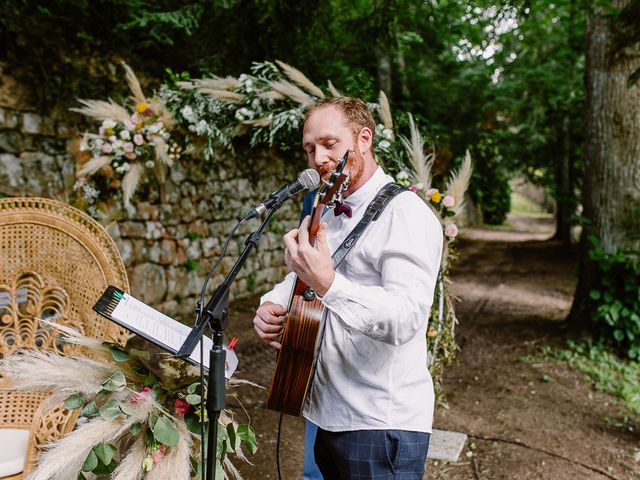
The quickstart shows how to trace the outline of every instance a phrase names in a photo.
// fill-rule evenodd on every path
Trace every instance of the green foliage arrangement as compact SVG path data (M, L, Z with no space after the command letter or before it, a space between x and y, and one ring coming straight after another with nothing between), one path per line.
M147 350L125 347L84 336L73 329L45 321L50 326L62 331L61 341L81 346L91 354L91 359L37 351L23 351L0 361L0 370L5 378L11 379L13 388L31 391L40 390L50 392L53 404L62 400L68 410L78 410L81 420L79 427L49 447L42 456L35 471L29 477L34 480L45 480L51 478L89 478L90 474L115 480L176 478L187 479L197 476L200 469L200 434L202 421L208 431L207 412L201 409L201 398L206 396L206 384L202 387L199 381L199 371L181 360ZM218 472L217 478L239 477L230 456L246 461L244 448L253 454L257 448L255 436L249 425L237 423L229 411L223 411L220 417L218 428L216 468ZM243 381L231 379L227 383L232 386Z
M589 294L592 301L596 303L596 315L593 322L617 348L632 359L640 359L640 252L626 251L607 253L592 235L591 240L593 247L589 254L590 259L596 263L599 271L597 279Z

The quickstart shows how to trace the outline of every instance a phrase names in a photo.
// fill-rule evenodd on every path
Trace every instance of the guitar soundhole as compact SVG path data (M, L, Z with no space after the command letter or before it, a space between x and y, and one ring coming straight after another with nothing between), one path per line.
M311 287L307 287L304 292L303 294L303 298L307 301L310 301L316 298L316 296L315 292Z

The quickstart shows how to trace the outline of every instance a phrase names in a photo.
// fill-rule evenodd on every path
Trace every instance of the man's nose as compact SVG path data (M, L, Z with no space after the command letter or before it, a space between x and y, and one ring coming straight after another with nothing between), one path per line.
M316 149L314 161L315 161L316 165L320 166L325 165L333 161L332 157L329 155L329 151L324 148L320 147Z

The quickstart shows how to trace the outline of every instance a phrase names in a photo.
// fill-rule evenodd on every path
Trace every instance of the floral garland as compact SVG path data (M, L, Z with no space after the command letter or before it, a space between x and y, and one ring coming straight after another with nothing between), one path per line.
M115 480L147 479L152 480L199 478L200 462L200 437L201 421L207 423L207 414L200 409L201 394L207 396L199 381L198 371L181 360L129 346L125 347L87 337L68 327L42 320L46 324L63 332L59 339L65 343L79 345L89 352L91 359L34 350L22 351L0 361L0 373L9 380L14 390L45 391L51 394L50 405L63 401L66 409L78 411L81 418L79 425L74 431L49 446L39 459L38 466L30 475L30 480L47 480L51 478L77 478L83 480L92 474L96 476L107 476ZM219 455L216 459L217 478L241 478L231 461L230 455L245 461L244 448L253 454L257 448L255 436L249 424L239 425L228 410L220 416L217 441ZM229 386L246 382L229 380Z

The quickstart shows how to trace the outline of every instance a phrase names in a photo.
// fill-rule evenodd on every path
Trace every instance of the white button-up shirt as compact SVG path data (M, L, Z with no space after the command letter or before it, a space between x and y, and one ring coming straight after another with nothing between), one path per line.
M324 336L319 352L315 375L303 411L304 416L323 429L330 431L389 429L431 432L434 403L433 384L427 368L426 330L440 263L443 241L441 224L429 207L413 192L402 192L392 200L378 219L369 225L338 268L333 283L322 299L325 308L324 323ZM381 188L393 179L379 168L369 181L344 201L352 208L352 218L327 211L322 219L328 224L328 241L331 251L335 251L364 215L366 208ZM287 307L296 275L290 272L284 280L261 298L261 304L267 300Z

